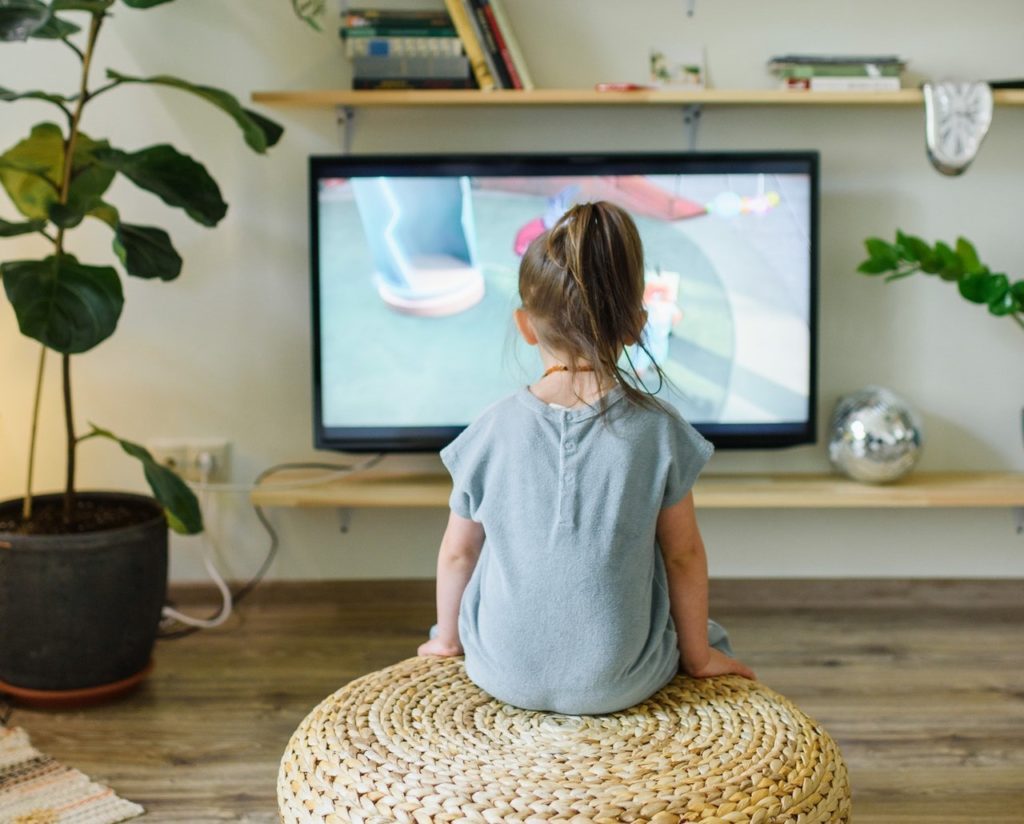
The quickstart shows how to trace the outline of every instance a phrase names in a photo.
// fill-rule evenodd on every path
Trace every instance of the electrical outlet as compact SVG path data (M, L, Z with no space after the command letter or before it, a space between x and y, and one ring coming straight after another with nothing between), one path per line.
M188 481L199 482L204 480L221 482L229 478L229 441L219 438L181 437L183 438L156 438L146 443L146 447L157 462L172 469L184 479Z

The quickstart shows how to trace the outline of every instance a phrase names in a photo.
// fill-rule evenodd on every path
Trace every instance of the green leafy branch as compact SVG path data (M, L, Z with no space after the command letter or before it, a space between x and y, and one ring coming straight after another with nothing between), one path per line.
M318 19L323 15L325 8L325 0L291 0L292 6L295 13L299 18L303 20L314 29L318 31L323 30Z
M868 238L865 243L869 257L858 266L858 271L869 276L885 275L884 280L888 282L919 273L935 276L944 281L956 283L961 296L972 303L986 305L992 315L1011 318L1024 330L1024 280L1011 281L1006 274L993 272L979 258L975 248L965 237L958 238L954 248L940 240L931 246L921 238L897 231L895 243L890 243L879 238Z

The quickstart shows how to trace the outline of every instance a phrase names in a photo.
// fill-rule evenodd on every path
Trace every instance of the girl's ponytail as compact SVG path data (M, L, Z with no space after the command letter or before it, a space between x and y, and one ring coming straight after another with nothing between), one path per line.
M530 313L541 339L551 347L569 354L568 371L575 374L578 360L588 362L600 377L618 383L630 399L642 405L652 404L650 393L643 390L636 373L623 370L617 362L624 347L636 343L643 345L642 337L646 316L643 308L644 270L642 245L634 222L624 210L605 201L575 205L544 235L534 241L524 257L520 269L520 292L525 309ZM655 365L659 378L664 379L660 369Z

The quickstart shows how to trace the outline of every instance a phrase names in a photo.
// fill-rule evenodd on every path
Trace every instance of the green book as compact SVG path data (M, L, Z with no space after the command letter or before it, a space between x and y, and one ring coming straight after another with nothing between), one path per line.
M457 37L455 27L428 27L385 25L375 25L373 26L343 27L339 31L342 38L382 37Z
M776 64L771 67L774 73L784 79L794 78L799 79L817 77L899 77L903 69L902 65L898 64Z

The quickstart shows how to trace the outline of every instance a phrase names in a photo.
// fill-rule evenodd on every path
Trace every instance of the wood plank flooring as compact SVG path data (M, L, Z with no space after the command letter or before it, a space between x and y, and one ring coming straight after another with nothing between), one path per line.
M737 652L769 684L823 724L839 742L851 773L856 824L1024 824L1024 581L721 581L712 583L712 614L730 630ZM26 728L38 748L106 783L147 809L143 822L276 822L275 784L278 761L293 729L319 700L353 678L413 654L433 618L433 586L431 581L272 583L255 592L226 626L158 646L155 673L139 691L113 704L69 713L16 708L9 722ZM177 601L194 609L204 595L179 589Z

